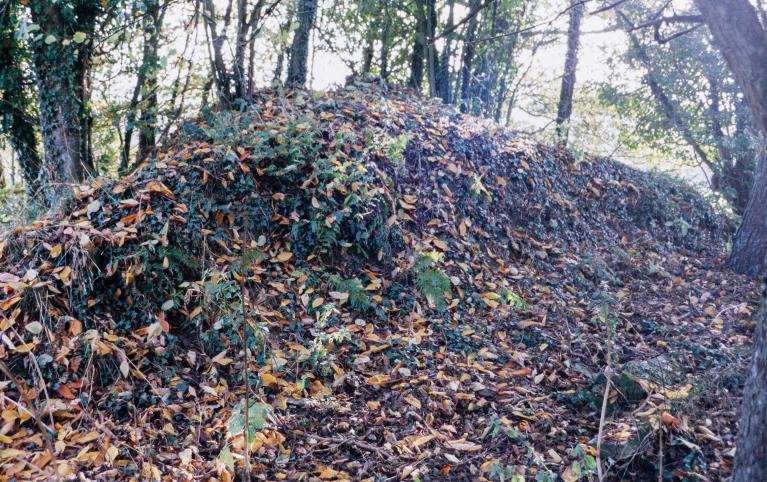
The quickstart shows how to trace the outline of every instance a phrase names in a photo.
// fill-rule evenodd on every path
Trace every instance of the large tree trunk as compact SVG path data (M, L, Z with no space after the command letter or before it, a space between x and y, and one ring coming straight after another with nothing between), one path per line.
M758 12L748 0L695 0L717 44L740 86L752 114L764 137L767 136L767 35L760 21ZM741 420L732 482L746 482L767 480L767 315L764 302L754 335L752 363L746 383L741 412ZM767 155L762 151L755 173L751 196L733 246L731 264L737 270L754 275L764 273L767 250L767 166Z
M767 255L767 154L762 152L754 172L754 178L749 201L745 208L743 218L733 243L732 254L730 258L730 266L736 271L756 277L765 272L765 259ZM767 434L767 425L765 429Z
M737 446L735 465L732 482L748 482L763 481L767 479L767 287L764 294L765 298L758 319L753 341L753 350L751 364L745 385Z
M569 25L568 29L567 48L564 71L563 73L556 121L557 129L557 136L561 142L566 143L569 130L569 124L572 112L573 96L576 79L576 74L578 59L578 53L580 41L580 30L585 8L585 4L580 0L571 0Z
M69 189L69 185L85 181L88 177L96 173L91 142L92 116L88 106L91 92L90 87L91 43L99 10L98 3L83 2L74 7L70 19L58 4L50 4L43 0L29 4L33 19L41 28L43 35L33 43L33 68L36 78L40 116L40 124L45 154L40 176L40 184L47 202L56 207ZM82 43L62 41L75 29L85 33L85 39Z
M767 138L767 60L767 34L761 24L756 10L749 0L695 0L713 36L715 43L722 53L740 86L755 121L761 131L763 137ZM744 212L742 224L734 241L730 263L735 270L753 275L761 274L765 267L767 224L767 216L765 212L767 193L767 163L762 156L756 169L750 200ZM765 420L765 430L767 430L767 420Z
M289 65L287 76L287 85L297 87L303 87L306 82L307 74L307 63L309 48L309 43L311 31L313 27L317 6L317 0L299 0L296 14L298 19L299 26L295 32L290 51Z

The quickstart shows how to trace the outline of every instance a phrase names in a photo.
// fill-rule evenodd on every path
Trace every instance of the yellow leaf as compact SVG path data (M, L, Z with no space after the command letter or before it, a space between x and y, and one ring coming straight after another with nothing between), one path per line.
M280 252L276 257L272 259L272 261L281 262L285 262L292 258L292 253L290 252Z
M261 373L260 377L264 384L267 385L277 384L277 378L272 375L273 374L265 373Z
M416 408L420 409L422 406L420 400L414 397L410 396L411 397L406 397L405 399L408 403Z
M49 254L51 258L57 258L61 253L62 252L62 248L61 244L56 244L58 245L53 246L50 251Z
M366 380L368 384L373 385L384 385L389 382L392 378L388 375L382 374L377 374L370 377Z
M110 445L108 449L106 451L105 458L107 462L112 463L116 458L119 454L119 450L116 446L112 445Z

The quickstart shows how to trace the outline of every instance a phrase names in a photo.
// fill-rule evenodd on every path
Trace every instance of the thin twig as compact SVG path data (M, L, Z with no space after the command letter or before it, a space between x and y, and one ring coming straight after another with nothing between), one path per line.
M601 457L601 450L604 433L604 429L608 405L608 401L610 393L612 368L611 367L612 335L611 330L609 327L609 321L607 321L608 325L608 334L606 356L606 366L604 371L606 378L605 389L603 397L597 440L597 457L596 455L597 463L598 479L600 482L604 480L604 475Z
M659 419L660 423L659 439L659 452L658 450L659 463L658 482L663 482L663 475L664 453L663 425L662 420Z
M0 369L16 387L27 405L34 409L34 418L39 429L43 436L43 440L46 450L48 450L51 456L55 466L56 462L56 457L51 438L49 433L45 425L42 421L41 415L26 393L21 384L4 361L0 359Z
M240 278L239 282L241 294L241 309L242 339L245 365L244 370L245 393L244 396L245 405L244 410L244 420L245 424L244 433L245 447L244 451L245 457L245 478L246 482L250 482L251 478L249 447L249 432L250 428L249 419L249 355L247 343L247 324L245 302L246 304L245 275L245 262L247 258L245 251L248 247L247 239L248 229L248 219L246 214L243 218L242 250L242 259L243 263L240 269Z

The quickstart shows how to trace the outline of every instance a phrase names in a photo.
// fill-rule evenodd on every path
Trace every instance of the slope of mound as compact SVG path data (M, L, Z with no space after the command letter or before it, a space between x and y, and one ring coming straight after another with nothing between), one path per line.
M233 479L245 469L244 427L249 426L252 477L262 480L510 480L514 475L534 480L586 480L593 471L608 344L615 373L603 443L603 457L613 473L637 477L657 469L658 439L665 437L665 470L672 476L723 476L729 469L744 348L757 295L751 282L714 269L730 230L699 196L683 187L604 159L573 160L567 152L517 139L509 132L412 97L363 85L323 95L300 91L262 92L252 106L185 126L171 149L125 178L83 186L67 210L18 229L2 241L0 327L7 380L1 383L0 480L70 477L147 480Z

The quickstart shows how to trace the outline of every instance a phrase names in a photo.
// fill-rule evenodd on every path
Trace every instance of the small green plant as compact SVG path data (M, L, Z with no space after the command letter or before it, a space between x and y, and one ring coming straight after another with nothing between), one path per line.
M495 463L491 467L487 477L491 480L497 480L501 482L524 482L524 476L515 474L515 470L514 466Z
M596 473L597 469L597 461L593 456L587 453L583 445L579 444L572 452L571 454L574 459L569 467L569 471L571 474L579 479L584 478L588 478Z
M371 302L361 282L357 278L345 279L337 275L332 275L329 280L331 288L335 291L349 294L348 295L348 303L354 310L361 311L365 311L371 307Z
M521 297L509 289L504 289L501 293L503 300L505 304L514 308L518 311L523 311L529 309L529 303Z
M394 138L388 136L387 135L383 141L382 146L385 156L396 165L400 165L404 164L404 152L408 143L413 136L409 133L403 133Z
M433 266L444 258L444 254L436 251L430 251L417 254L416 261L412 269L415 275L415 284L419 291L426 297L429 304L441 310L447 307L447 295L451 290L451 283L449 278L439 269Z

